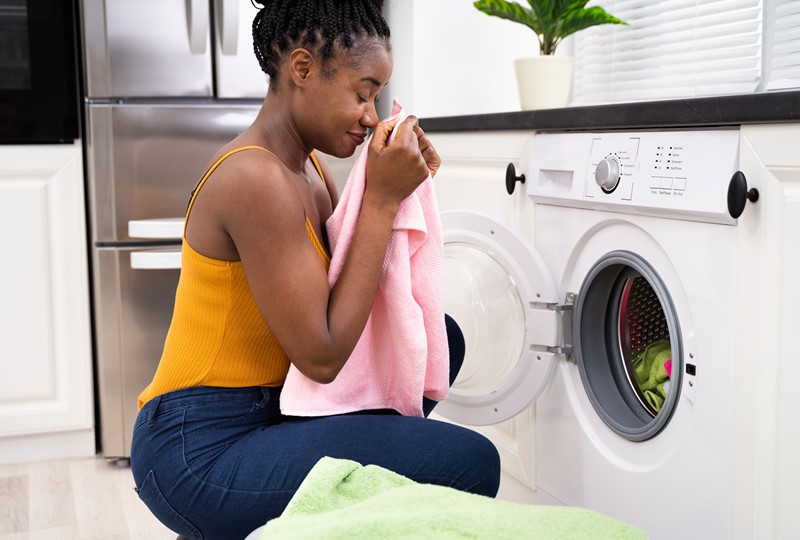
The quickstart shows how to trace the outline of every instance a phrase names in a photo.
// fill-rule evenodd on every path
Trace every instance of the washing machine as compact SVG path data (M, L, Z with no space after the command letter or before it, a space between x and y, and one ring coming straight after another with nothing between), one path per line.
M738 172L739 130L731 129L620 132L452 134L434 141L445 161L436 181L445 245L445 309L463 327L468 355L448 398L437 407L436 414L450 421L473 427L490 437L500 449L504 470L500 495L515 501L588 507L642 528L653 538L730 538L732 519L737 237L736 217L758 197Z

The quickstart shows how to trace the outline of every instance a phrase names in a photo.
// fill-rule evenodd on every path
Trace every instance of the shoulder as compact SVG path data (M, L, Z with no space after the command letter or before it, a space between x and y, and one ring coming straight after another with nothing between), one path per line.
M223 212L222 221L224 226L232 226L241 221L267 224L274 219L295 215L302 219L304 215L303 204L294 186L293 173L273 154L258 147L237 152L225 159L214 172L214 195L218 200L218 206Z
M260 174L270 173L279 178L288 175L289 171L283 164L272 152L257 146L247 146L225 152L221 150L220 155L226 157L218 166L214 173L217 176L228 176L235 175L235 177L246 181Z
M213 173L216 178L215 184L223 191L230 191L243 197L262 194L279 193L289 188L292 174L280 160L272 153L257 147L242 150L229 156L221 163Z

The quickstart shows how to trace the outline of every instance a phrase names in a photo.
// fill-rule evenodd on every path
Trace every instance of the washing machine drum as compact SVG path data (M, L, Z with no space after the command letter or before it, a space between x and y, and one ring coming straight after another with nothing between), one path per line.
M646 260L633 252L615 251L605 255L592 266L575 301L572 334L575 359L587 394L598 415L615 432L632 441L642 441L654 437L667 425L678 403L683 367L683 359L678 320L669 292L658 274Z

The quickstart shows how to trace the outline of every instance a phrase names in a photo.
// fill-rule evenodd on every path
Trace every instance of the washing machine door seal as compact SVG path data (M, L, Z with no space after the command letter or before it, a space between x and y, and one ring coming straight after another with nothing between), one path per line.
M465 335L466 353L464 364L446 400L438 404L436 413L455 422L473 425L490 425L509 419L525 409L540 395L553 375L562 339L557 293L554 281L542 258L533 245L512 226L490 215L477 212L453 211L441 213L445 259L445 311L457 321Z

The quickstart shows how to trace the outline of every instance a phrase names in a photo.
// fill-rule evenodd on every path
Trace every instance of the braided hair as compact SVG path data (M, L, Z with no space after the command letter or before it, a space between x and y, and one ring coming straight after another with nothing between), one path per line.
M304 47L321 55L323 67L335 54L335 44L350 51L356 39L362 36L371 36L382 38L388 50L390 30L381 13L383 0L263 0L255 2L262 5L252 24L255 54L262 69L274 83L277 79L279 66L284 54L295 47Z

